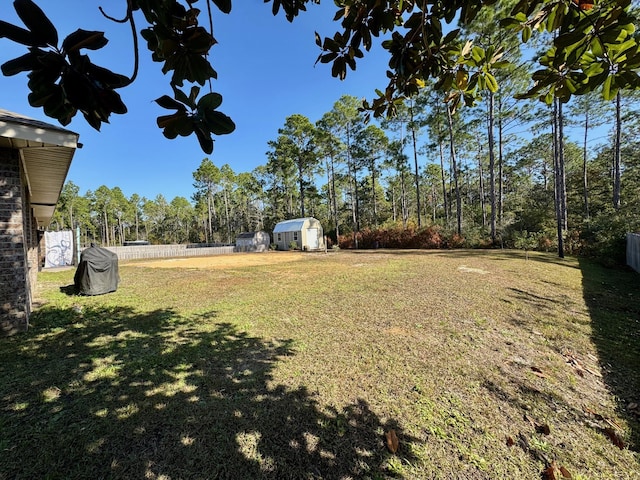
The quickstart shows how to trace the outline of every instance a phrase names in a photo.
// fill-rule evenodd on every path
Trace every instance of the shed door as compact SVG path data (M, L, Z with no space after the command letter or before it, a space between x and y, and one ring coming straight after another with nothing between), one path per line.
M314 228L310 228L308 229L307 230L307 240L308 248L313 250L314 249L318 249L318 229Z

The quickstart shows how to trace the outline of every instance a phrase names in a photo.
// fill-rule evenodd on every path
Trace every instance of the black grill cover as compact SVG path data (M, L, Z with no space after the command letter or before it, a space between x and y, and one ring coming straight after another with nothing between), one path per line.
M97 295L109 293L117 290L119 280L118 267L118 259L116 254L106 249L100 247L92 246L82 251L79 264L74 277L74 283L78 293L86 295Z

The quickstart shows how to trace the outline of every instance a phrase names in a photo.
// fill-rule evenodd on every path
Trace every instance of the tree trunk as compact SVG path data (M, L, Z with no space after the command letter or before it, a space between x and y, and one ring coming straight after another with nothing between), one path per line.
M588 161L587 150L588 133L589 123L589 110L587 106L585 109L585 128L584 132L583 153L583 164L582 168L583 184L584 212L584 217L586 221L589 221L589 211L588 188L588 182L587 159Z
M335 226L336 234L336 241L339 241L339 218L337 206L337 198L335 184L335 180L334 159L332 155L331 157L331 192L333 205Z
M418 227L421 227L421 214L420 191L419 180L420 178L419 173L417 151L417 143L416 136L413 113L413 107L412 104L409 108L411 125L412 141L414 161L415 173L415 181L417 209L417 223Z
M408 222L408 206L405 181L405 174L404 169L400 172L401 188L401 208L403 228L406 229Z
M371 167L372 189L372 195L373 217L373 223L376 228L378 225L378 217L376 196L376 192L375 161L375 157L371 163Z
M300 191L300 202L301 210L300 208L301 216L301 217L305 218L305 205L304 188L303 173L301 161L299 161L298 164L299 189Z
M490 92L489 97L488 126L489 170L489 179L490 183L489 188L490 204L490 227L492 243L496 243L496 209L495 174L494 136L494 97L493 92Z
M613 206L616 211L621 207L621 122L621 95L619 90L616 97L616 117L615 134L613 175L614 173L613 188Z
M485 201L484 180L483 176L484 174L482 167L482 161L481 148L478 157L478 166L479 190L478 194L479 194L481 210L482 218L482 226L486 228L487 221Z
M553 147L554 169L554 200L555 208L558 243L558 256L564 259L564 226L563 203L562 199L564 195L563 190L562 174L563 168L563 157L562 153L563 149L561 131L561 104L558 99L554 99L553 108Z
M445 174L444 162L443 143L440 137L439 144L440 159L441 173L441 180L443 195L443 203L445 215L445 221L448 226L450 215L450 203L448 200L446 185Z
M458 172L454 142L453 121L450 107L447 103L448 124L450 143L450 149L452 166L452 170L454 182L456 202L456 208L457 230L458 235L462 235L462 204L460 192L458 184Z
M498 120L498 193L497 197L498 211L498 222L501 228L503 225L503 213L504 215L503 206L503 136L502 107L502 98L498 97L498 109L499 113Z
M104 213L104 219L105 243L107 247L110 246L109 229L108 218L106 210L102 213Z

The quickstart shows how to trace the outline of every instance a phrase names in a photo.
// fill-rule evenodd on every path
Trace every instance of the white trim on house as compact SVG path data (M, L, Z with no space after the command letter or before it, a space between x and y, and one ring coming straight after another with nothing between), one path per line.
M5 110L0 109L0 147L18 150L25 174L30 202L38 228L46 228L50 223L76 149L81 147L78 134L62 128Z

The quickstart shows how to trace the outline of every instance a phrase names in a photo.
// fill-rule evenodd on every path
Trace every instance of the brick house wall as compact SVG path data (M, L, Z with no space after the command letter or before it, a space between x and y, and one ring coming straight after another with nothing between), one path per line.
M38 249L35 222L31 215L23 177L20 158L17 150L0 148L0 336L10 335L27 329L31 305L31 284L35 285L37 273L37 259Z

